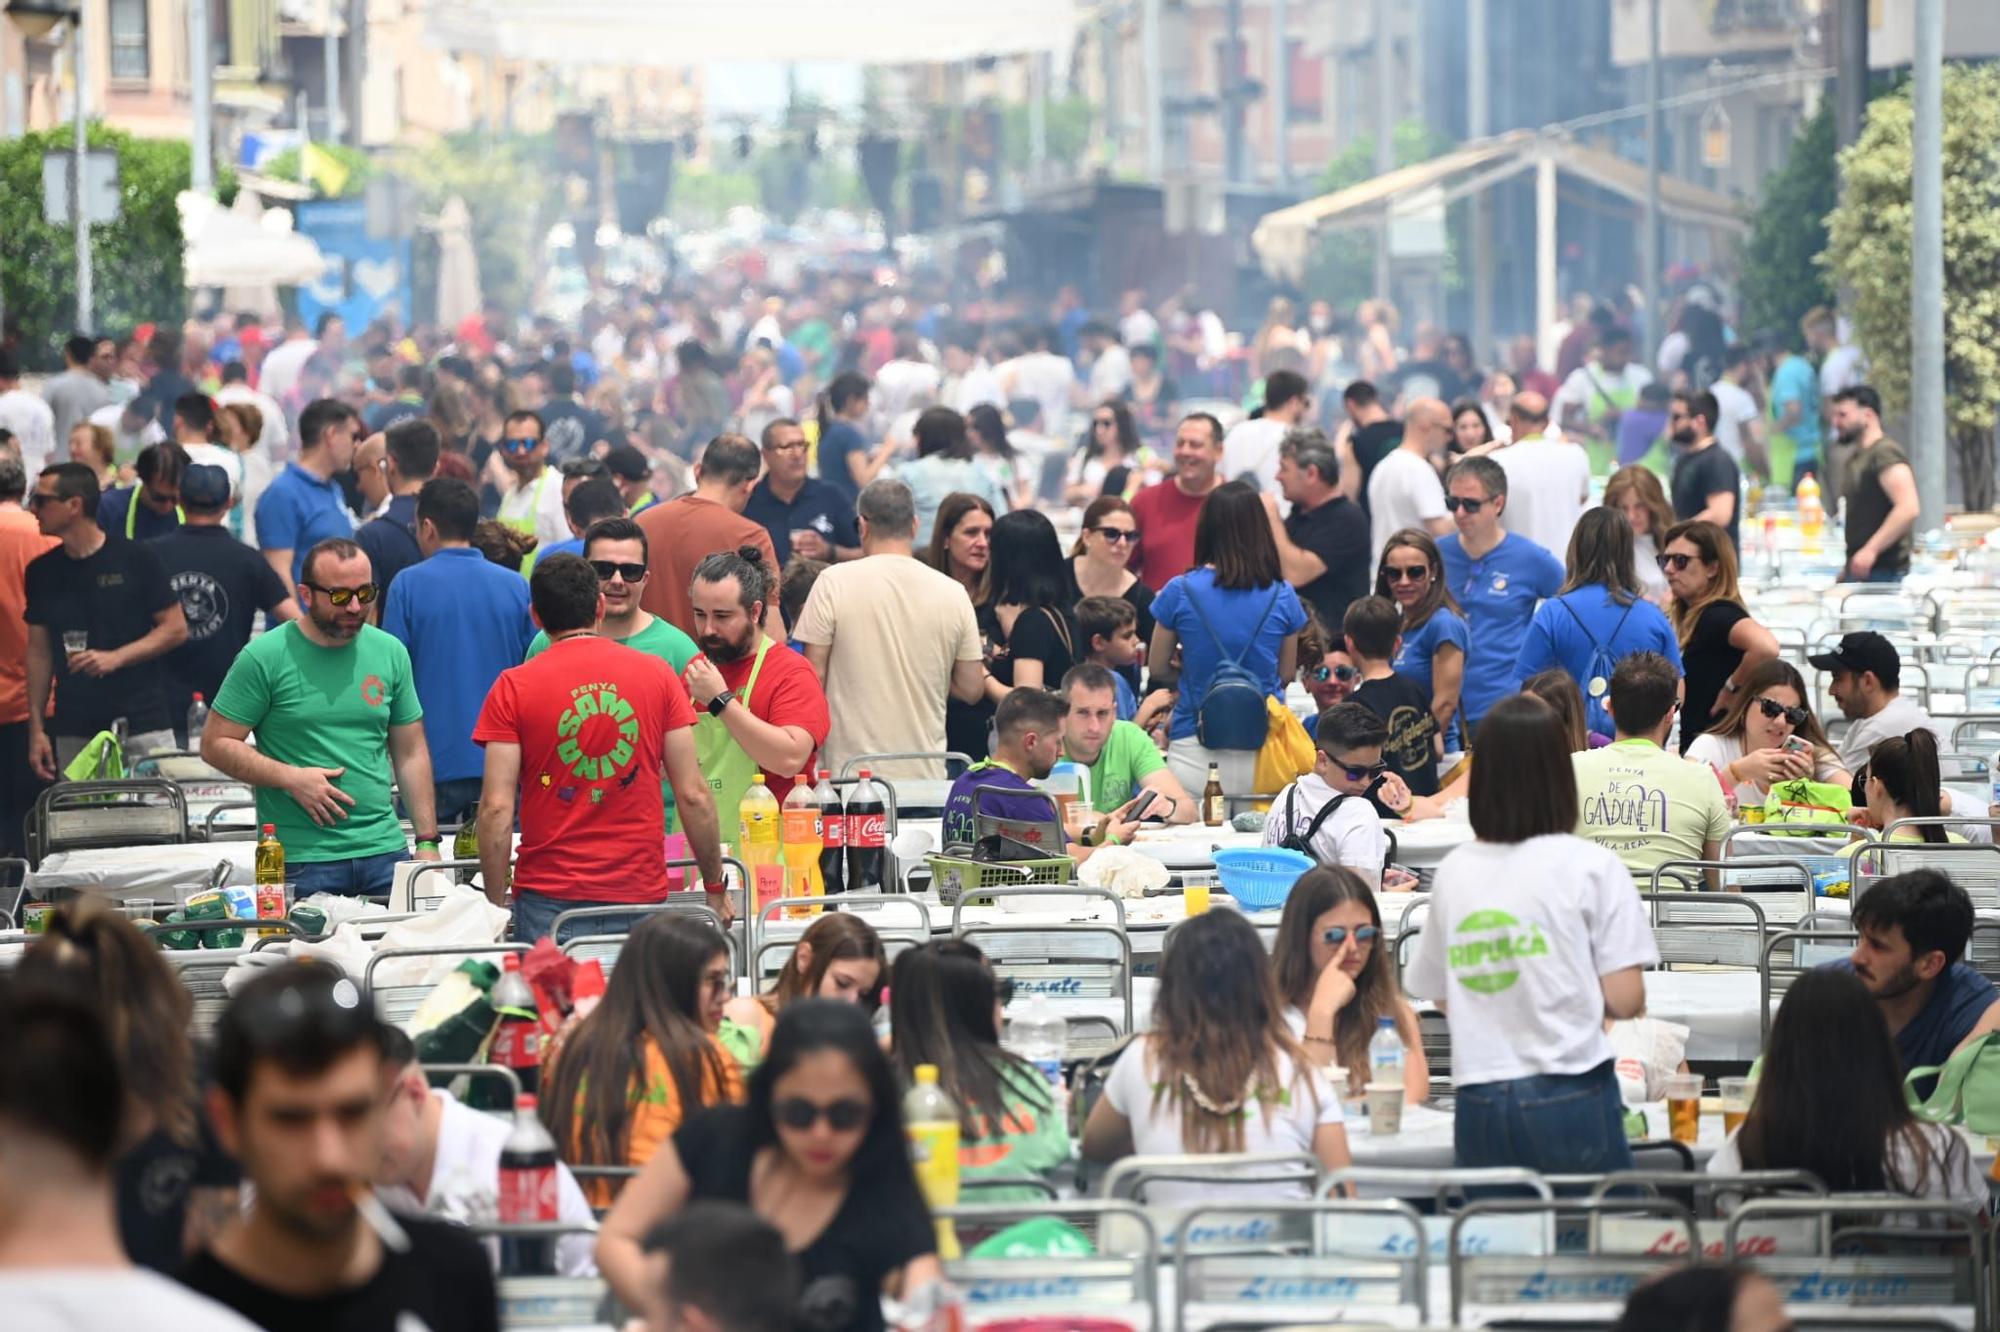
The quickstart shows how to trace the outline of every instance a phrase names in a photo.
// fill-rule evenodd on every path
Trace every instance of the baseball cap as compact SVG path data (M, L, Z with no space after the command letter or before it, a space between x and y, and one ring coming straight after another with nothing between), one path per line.
M651 465L640 450L629 444L618 444L612 446L604 456L603 461L613 476L626 481L638 481L647 478L651 472Z
M185 504L204 509L221 508L229 503L231 492L229 473L219 465L196 463L188 466L183 472L179 487L180 498Z
M1893 645L1880 634L1870 631L1856 631L1844 635L1835 651L1810 656L1808 660L1813 667L1821 671L1873 672L1885 688L1894 689L1899 685L1900 657Z

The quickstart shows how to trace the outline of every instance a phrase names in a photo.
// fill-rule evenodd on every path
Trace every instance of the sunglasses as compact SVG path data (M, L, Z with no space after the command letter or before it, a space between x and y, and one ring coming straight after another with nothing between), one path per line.
M799 1131L810 1130L822 1117L835 1132L851 1132L864 1126L873 1111L871 1105L863 1100L844 1098L823 1106L802 1098L789 1098L772 1103L772 1117L780 1126Z
M1660 554L1656 557L1658 565L1663 571L1681 572L1685 570L1692 562L1694 557L1681 553Z
M1100 428L1112 428L1116 426L1116 421L1112 418L1094 418L1092 424Z
M1114 544L1136 543L1139 535L1136 529L1131 530L1105 526L1100 526L1091 530L1107 542Z
M1328 666L1322 665L1308 669L1307 678L1316 683L1324 683L1330 678L1339 680L1345 683L1351 682L1358 677L1358 668L1348 665Z
M1810 715L1804 707L1793 707L1784 705L1769 697L1759 697L1756 701L1761 712L1768 719L1776 719L1782 717L1796 729L1804 726Z
M636 584L648 577L649 569L645 564L628 563L600 560L590 560L589 564L601 582L610 582L617 578L628 584Z
M1328 755L1327 762L1344 776L1347 781L1356 782L1371 780L1384 774L1389 770L1387 762L1378 762L1372 765L1358 766L1348 764Z
M1486 504L1493 502L1489 499L1471 499L1454 496L1447 496L1444 501L1446 508L1454 514L1462 510L1468 514L1477 515Z
M1382 575L1385 582L1392 584L1407 582L1422 582L1429 578L1431 572L1427 564L1417 566L1383 566Z
M361 605L373 604L380 592L379 586L371 583L350 589L343 588L337 589L302 581L300 586L322 593L335 607L344 607L352 600L358 600Z
M540 445L540 440L529 438L508 438L502 440L501 445L503 451L516 454L530 452Z
M1355 927L1351 932L1357 945L1374 943L1380 936L1381 930L1374 926ZM1321 936L1324 943L1337 947L1345 942L1350 932L1347 927L1333 926L1326 929Z
M30 508L38 508L42 505L65 502L65 497L55 494L36 492L28 497L27 502ZM80 497L66 497L72 499L80 499Z

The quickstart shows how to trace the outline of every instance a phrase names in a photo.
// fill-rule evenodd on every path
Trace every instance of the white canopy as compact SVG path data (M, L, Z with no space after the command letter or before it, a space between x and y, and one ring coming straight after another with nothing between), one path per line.
M870 0L866 4L826 0L758 0L754 3L722 4L704 0L435 0L427 10L426 39L432 46L458 53L559 64L686 65L717 61L825 61L876 64L923 63L1069 49L1078 19L1077 0L1017 0L1001 6L976 0Z
M212 197L185 190L177 197L185 248L184 255L185 281L191 287L255 288L306 284L321 277L329 263L314 241L291 230L291 214L283 209L263 210L250 189L240 190L235 207L225 209Z

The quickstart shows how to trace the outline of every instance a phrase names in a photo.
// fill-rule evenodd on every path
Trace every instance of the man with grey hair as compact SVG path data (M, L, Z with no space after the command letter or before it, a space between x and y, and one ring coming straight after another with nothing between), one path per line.
M1284 576L1323 624L1337 631L1350 601L1368 595L1368 579L1372 563L1369 545L1369 517L1340 491L1338 453L1327 435L1316 427L1290 429L1280 446L1276 480L1283 497L1292 506L1289 515L1281 518L1276 496L1263 495Z
M28 763L29 716L26 671L29 635L25 617L25 572L29 563L60 543L59 538L42 534L36 518L22 505L28 481L20 453L10 433L0 429L0 856L24 856L23 824L41 786Z
M1399 531L1414 528L1441 537L1454 529L1445 507L1443 487L1431 458L1446 451L1452 416L1442 400L1427 397L1414 400L1407 409L1401 443L1380 461L1369 478L1367 494L1371 525L1370 554L1378 559L1389 538Z
M857 512L862 558L830 567L818 578L795 627L807 659L825 687L831 722L822 752L824 766L835 770L855 755L890 752L942 753L946 747L946 694L971 704L984 697L988 680L980 634L969 598L958 581L919 562L914 555L916 512L911 489L899 480L877 479L859 494ZM946 776L941 760L881 764L881 776L938 779Z

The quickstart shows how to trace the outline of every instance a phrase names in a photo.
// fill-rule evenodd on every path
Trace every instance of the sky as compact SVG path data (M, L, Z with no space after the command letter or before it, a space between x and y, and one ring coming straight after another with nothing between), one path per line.
M708 67L706 89L707 111L712 118L738 114L768 117L782 110L787 102L786 67L782 62L714 62ZM796 66L800 91L817 94L825 101L836 106L852 106L859 102L862 79L861 66L841 63L801 62Z

